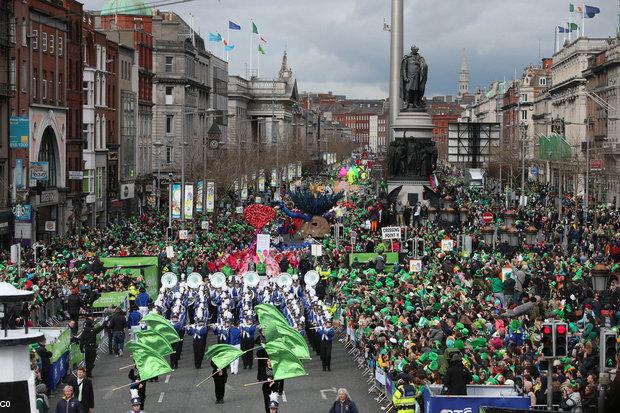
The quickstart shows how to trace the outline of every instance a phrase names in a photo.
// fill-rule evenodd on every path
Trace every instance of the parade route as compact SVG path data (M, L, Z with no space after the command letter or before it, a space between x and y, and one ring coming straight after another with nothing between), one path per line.
M262 412L263 398L260 385L244 387L244 384L256 382L256 359L252 371L243 370L240 366L239 374L233 375L229 372L224 405L215 405L215 400L212 379L206 382L198 388L194 387L212 372L208 361L204 360L202 369L196 370L193 365L192 338L186 337L184 341L183 354L177 370L165 376L159 378L159 382L148 382L145 413L174 413L198 411L215 411L223 413L243 412L247 413ZM365 379L341 343L334 340L331 372L322 372L320 358L315 354L305 365L308 376L285 381L284 392L281 401L281 411L305 413L318 412L328 412L336 396L337 388L346 387L361 412L373 412L381 409L375 401L367 392L368 386ZM129 369L117 370L131 362L126 351L125 356L119 358L105 354L100 354L94 370L95 412L123 412L129 410L128 399L129 390L125 388L113 392L112 389L128 383L127 376ZM209 344L215 344L215 337L210 333L208 340ZM56 391L55 403L61 391ZM100 383L106 383L103 387Z

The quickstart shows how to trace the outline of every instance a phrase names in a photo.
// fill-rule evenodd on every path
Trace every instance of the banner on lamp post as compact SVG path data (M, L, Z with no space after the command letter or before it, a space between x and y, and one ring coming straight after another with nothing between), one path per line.
M215 183L211 181L209 181L208 183L207 181L206 194L206 211L208 212L212 212L214 211L215 201Z
M258 177L258 190L259 192L263 192L265 189L265 173L264 169L260 169Z
M184 213L184 219L193 219L194 193L194 188L192 184L185 184L185 190Z
M172 183L171 186L171 200L172 198L171 207L171 215L173 219L181 219L181 183Z
M276 168L272 168L271 175L271 181L270 183L272 187L276 187L278 182L278 175L277 170Z
M196 200L195 207L196 213L202 213L203 211L203 201L204 185L204 181L198 181L196 185Z

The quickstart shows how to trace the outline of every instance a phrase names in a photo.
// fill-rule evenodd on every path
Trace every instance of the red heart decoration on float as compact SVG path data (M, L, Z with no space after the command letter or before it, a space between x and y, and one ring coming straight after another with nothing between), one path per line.
M246 207L243 214L246 221L251 225L257 230L261 229L271 221L275 218L275 211L272 207L260 204L253 204Z

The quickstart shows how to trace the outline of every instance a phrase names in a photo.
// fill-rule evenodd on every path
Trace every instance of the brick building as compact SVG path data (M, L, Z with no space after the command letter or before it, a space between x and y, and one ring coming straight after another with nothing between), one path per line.
M134 179L137 184L135 189L137 197L143 197L146 191L146 184L152 182L153 172L153 143L152 134L153 104L153 11L141 0L110 0L105 4L96 20L95 27L106 32L115 32L122 38L130 37L134 39L131 45L135 52L135 60L138 68L137 79L138 84L137 105L138 110L136 128L136 169L134 175ZM134 183L123 184L121 199L133 199Z
M81 3L72 0L58 1L30 0L26 2L16 1L12 2L15 24L15 44L10 57L14 62L16 82L15 95L9 100L12 125L10 133L14 138L9 150L9 160L16 189L14 204L19 206L22 212L15 220L15 238L31 242L57 233L64 234L71 228L71 215L79 206L80 193L77 186L69 184L69 168L81 169L81 144L76 144L80 135L74 126L80 121L81 107L80 97L71 94L81 86L81 49L73 47L81 42Z
M457 122L461 111L461 107L459 103L452 101L451 96L442 96L440 97L434 97L427 101L427 110L431 118L434 128L432 132L432 138L434 142L436 142L439 157L443 159L447 158L448 127L449 123Z

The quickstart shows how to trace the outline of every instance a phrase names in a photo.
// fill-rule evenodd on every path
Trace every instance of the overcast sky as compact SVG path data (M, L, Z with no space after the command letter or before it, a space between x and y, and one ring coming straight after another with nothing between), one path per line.
M383 22L390 20L390 0L196 0L183 4L161 6L160 10L170 10L178 13L189 21L189 12L194 15L196 29L206 40L208 32L220 32L225 38L229 19L242 26L242 31L231 31L230 43L236 46L230 54L230 74L245 74L249 64L251 18L268 42L260 62L261 77L273 77L278 71L284 49L288 49L289 63L296 77L300 91L333 92L355 98L382 98L387 96L389 72L389 32L383 31ZM470 90L487 85L493 80L514 77L515 69L519 71L525 66L538 63L539 57L552 56L554 49L554 28L568 20L568 1L558 0L405 0L405 51L415 42L430 67L426 95L456 94L462 49L465 48L470 72ZM585 30L588 37L608 37L615 34L619 9L613 0L590 0L587 4L599 7L602 12L593 19L585 19ZM84 0L86 10L99 10L106 0ZM221 44L207 43L214 53L221 57ZM165 0L151 1L147 4L162 4ZM572 19L581 25L576 13ZM252 64L256 67L256 52Z

